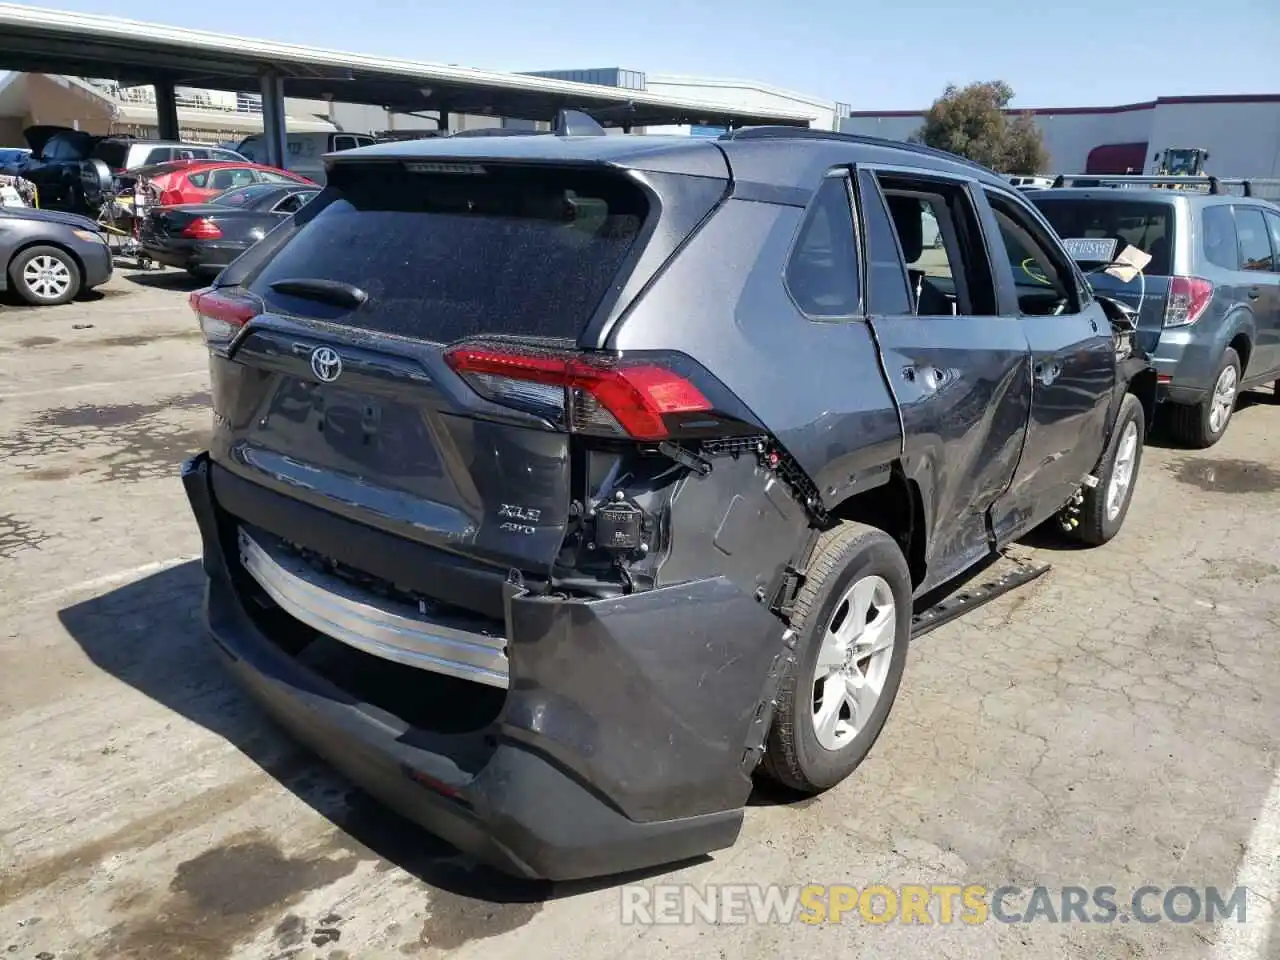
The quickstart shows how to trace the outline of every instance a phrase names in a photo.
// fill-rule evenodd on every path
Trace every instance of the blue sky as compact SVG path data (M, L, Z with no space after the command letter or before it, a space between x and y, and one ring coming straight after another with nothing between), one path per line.
M856 110L924 108L948 83L1003 78L1015 88L1017 106L1107 105L1173 95L1280 92L1280 0L1212 0L1208 5L1092 0L1044 4L1005 0L960 5L939 0L811 0L807 3L730 0L560 0L539 6L515 0L418 0L224 0L179 4L167 0L60 0L47 6L351 51L505 70L618 66L640 70L753 79L850 104Z

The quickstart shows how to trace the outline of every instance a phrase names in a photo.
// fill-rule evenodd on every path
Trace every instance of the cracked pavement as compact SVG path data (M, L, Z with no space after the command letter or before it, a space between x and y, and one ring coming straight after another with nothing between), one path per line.
M792 804L760 791L735 848L630 882L853 884L1113 885L1120 901L1139 885L1232 888L1242 876L1254 885L1247 930L1197 923L870 925L623 925L618 881L553 887L496 879L365 799L273 728L227 678L200 633L198 542L175 472L179 460L202 445L209 423L205 357L185 302L185 277L122 271L95 301L44 310L0 306L0 880L0 956L43 960L434 957L487 958L777 957L782 956L1235 959L1280 956L1277 801L1280 730L1280 407L1268 392L1248 397L1221 445L1199 453L1148 445L1125 531L1102 550L1070 550L1036 539L1024 551L1054 564L1048 575L923 638L913 647L902 692L883 736L856 776L821 798Z

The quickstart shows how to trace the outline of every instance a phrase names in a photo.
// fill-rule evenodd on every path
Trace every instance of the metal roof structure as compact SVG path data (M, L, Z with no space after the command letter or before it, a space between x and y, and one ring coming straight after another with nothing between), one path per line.
M257 90L265 73L281 76L286 97L378 105L402 112L433 110L549 121L561 108L590 111L604 125L716 124L734 127L773 124L808 126L811 118L798 112L744 110L705 101L672 98L651 93L532 76L357 54L108 17L65 12L0 2L0 69L109 78L124 84L149 84L160 80L187 87L234 91Z

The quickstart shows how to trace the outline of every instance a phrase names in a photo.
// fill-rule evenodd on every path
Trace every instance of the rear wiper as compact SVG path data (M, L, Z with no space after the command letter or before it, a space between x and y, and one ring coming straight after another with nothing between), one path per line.
M367 292L353 285L344 282L314 278L288 278L269 283L270 288L279 293L354 308L361 306L368 298Z

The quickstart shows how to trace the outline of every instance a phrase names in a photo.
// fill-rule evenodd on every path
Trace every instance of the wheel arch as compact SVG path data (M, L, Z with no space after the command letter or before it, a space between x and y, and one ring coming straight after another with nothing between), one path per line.
M81 284L83 288L86 267L83 259L69 246L57 241L44 238L38 238L25 241L18 245L14 250L4 266L4 280L7 286L10 280L9 272L15 261L25 252L34 247L49 247L65 254L74 262L80 275Z
M900 461L895 460L882 472L879 484L850 495L829 509L828 516L832 521L855 521L882 530L897 541L907 561L913 587L919 587L927 573L927 526L922 495L918 484L907 476Z

